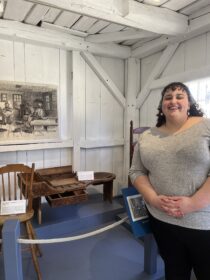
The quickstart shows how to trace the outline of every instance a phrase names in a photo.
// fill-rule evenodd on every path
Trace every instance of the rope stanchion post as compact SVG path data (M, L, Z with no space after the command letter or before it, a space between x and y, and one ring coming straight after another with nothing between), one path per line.
M21 253L20 249L20 245L17 241L20 236L20 222L16 220L9 220L4 223L4 224L2 232L3 254L4 262L5 280L23 280L22 263Z

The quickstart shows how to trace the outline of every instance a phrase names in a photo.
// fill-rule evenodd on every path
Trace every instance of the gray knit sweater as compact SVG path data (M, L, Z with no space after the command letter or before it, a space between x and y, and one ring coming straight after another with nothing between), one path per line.
M182 196L191 196L200 188L210 174L210 119L203 118L202 121L179 133L172 135L161 132L155 127L148 130L140 135L137 145L135 146L132 164L129 174L132 182L139 176L143 175L147 175L153 187L158 194ZM182 218L174 218L159 210L149 205L147 205L149 212L158 219L165 222L189 228L210 230L210 205L198 211L186 215Z

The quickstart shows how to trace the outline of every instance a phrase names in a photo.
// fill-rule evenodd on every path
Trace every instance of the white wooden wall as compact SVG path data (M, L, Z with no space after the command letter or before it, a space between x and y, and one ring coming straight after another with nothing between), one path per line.
M86 83L83 101L83 111L81 123L82 125L82 130L81 132L83 143L86 143L86 149L81 149L81 166L82 170L106 171L116 173L117 178L114 182L114 194L120 194L120 187L122 186L123 176L123 145L118 146L113 142L122 141L123 143L124 133L124 111L122 107L101 82L100 80L90 67L85 62L85 81ZM97 60L118 88L124 93L124 61L119 59L95 57L97 58Z
M68 91L69 91L68 84L70 74L68 62L70 54L64 51L58 49L12 41L0 40L0 80L42 84L47 84L56 85L58 88L58 111L64 113L60 115L60 122L62 123L61 136L64 141L70 138L71 131L69 122L67 120L69 117L69 112L70 103ZM71 150L67 148L61 148L47 149L55 144L46 144L7 146L1 146L0 165L8 163L22 162L28 164L35 162L36 168L40 168L54 166L66 165L71 163ZM60 143L59 143L58 147L66 146Z
M11 146L0 146L0 165L20 162L28 164L35 163L36 168L40 168L58 166L72 164L73 160L73 124L74 120L73 109L73 94L77 94L77 92L73 93L72 79L76 73L72 73L72 54L71 52L55 48L20 42L10 41L0 39L0 80L56 85L58 88L58 105L61 141L57 143L48 143L30 144ZM79 71L81 76L81 89L77 109L80 113L80 125L79 132L81 136L80 141L81 149L80 155L81 170L107 171L115 173L117 177L114 183L114 195L118 194L123 180L123 145L118 145L112 144L115 140L123 143L124 133L124 110L120 105L100 81L81 56L81 62L77 71ZM124 82L125 68L123 59L118 59L97 57L98 61L114 82L119 89L124 93ZM107 141L111 145L104 145Z
M156 124L156 120L157 108L159 103L160 97L160 93L163 87L169 83L175 81L187 82L193 79L198 79L206 76L210 76L209 70L210 64L210 32L208 32L184 42L179 45L171 60L167 65L159 79L157 81L157 88L152 90L140 110L140 126L153 126ZM143 87L146 82L148 77L161 55L161 52L158 52L141 60L141 87Z

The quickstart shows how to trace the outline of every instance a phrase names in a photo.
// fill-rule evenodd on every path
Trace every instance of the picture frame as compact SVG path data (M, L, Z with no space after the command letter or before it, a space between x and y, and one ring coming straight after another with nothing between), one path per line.
M0 145L4 145L48 142L60 140L60 129L58 111L58 89L56 85L36 84L28 83L10 82L0 81Z
M142 220L148 218L147 210L145 204L143 197L139 194L137 194L133 195L127 196L127 199L129 208L131 215L131 217L134 222L140 220Z
M151 234L151 230L149 221L149 217L147 213L146 206L145 206L143 198L134 187L125 187L127 188L122 188L122 192L125 205L125 208L128 215L129 221L129 225L133 233L136 238L143 237L148 234Z

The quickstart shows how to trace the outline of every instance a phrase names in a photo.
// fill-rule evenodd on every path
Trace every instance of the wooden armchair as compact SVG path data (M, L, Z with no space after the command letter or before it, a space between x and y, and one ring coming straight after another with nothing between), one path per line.
M22 164L9 164L0 168L0 190L1 202L0 225L1 229L6 220L11 219L18 219L20 222L25 224L26 228L27 235L29 239L34 239L36 238L34 230L31 221L33 217L34 213L32 206L32 188L34 173L34 163L30 169L30 167ZM42 256L38 245L34 245L30 245L34 265L37 275L38 279L41 279L41 275L38 262L37 256ZM21 202L22 200L23 203L25 199L26 207L25 211L19 208L23 208ZM24 178L25 182L23 183L22 176L18 175L24 173ZM4 203L6 203L6 207L3 208ZM19 204L14 204L17 202Z

